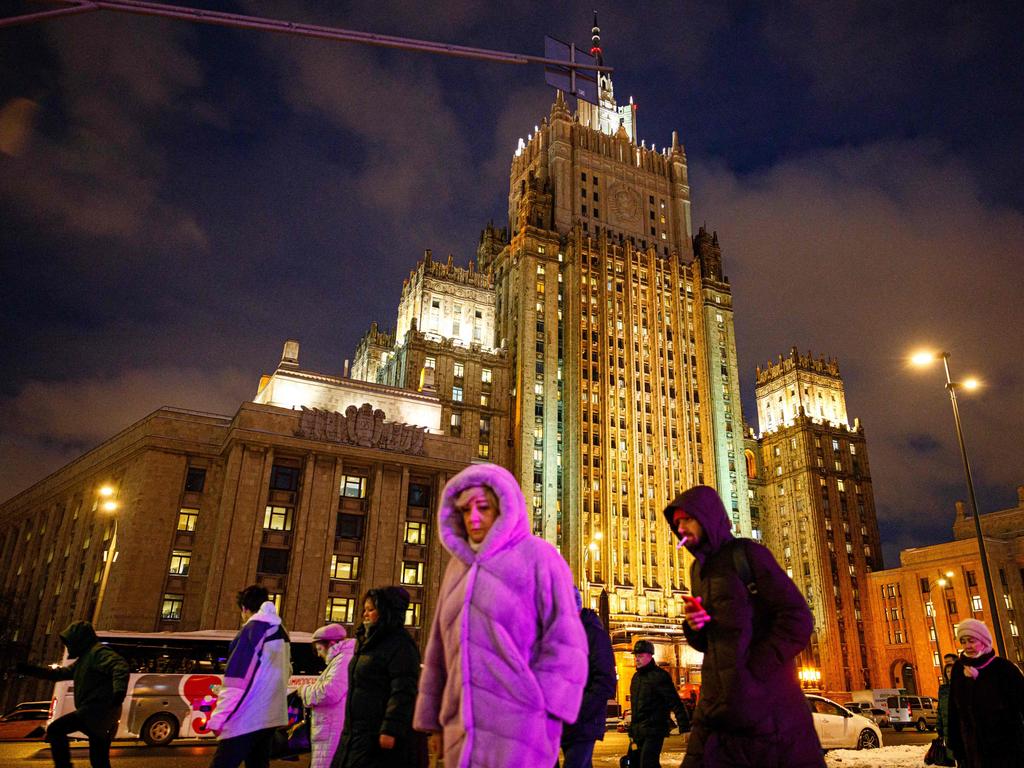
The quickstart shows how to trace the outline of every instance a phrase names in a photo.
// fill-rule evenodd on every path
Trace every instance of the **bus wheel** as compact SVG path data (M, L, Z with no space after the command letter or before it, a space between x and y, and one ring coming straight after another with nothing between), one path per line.
M140 734L143 741L150 746L164 746L171 743L178 733L178 721L173 715L166 713L160 713L150 717L144 724Z
M917 731L923 733L927 731L928 727L926 722L924 718L920 718L916 725Z
M896 732L900 732L904 729L902 724L896 725L898 724L894 724L893 727Z

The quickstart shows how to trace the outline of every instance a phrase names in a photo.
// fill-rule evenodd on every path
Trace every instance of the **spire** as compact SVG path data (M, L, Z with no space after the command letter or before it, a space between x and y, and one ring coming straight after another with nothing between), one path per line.
M596 58L598 65L603 65L603 59L602 50L600 45L601 41L600 36L600 28L598 24L597 11L594 9L593 16L592 39L592 47L589 53Z

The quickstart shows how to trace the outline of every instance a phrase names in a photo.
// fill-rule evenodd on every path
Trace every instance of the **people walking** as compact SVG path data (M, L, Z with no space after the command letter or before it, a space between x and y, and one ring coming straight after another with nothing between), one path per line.
M563 724L576 721L588 671L586 636L574 604L572 575L555 546L532 534L524 497L513 475L496 465L476 464L465 469L449 481L443 493L437 518L442 544L452 555L443 578L427 646L414 723L417 729L431 732L432 753L443 752L445 768L552 766L557 758Z
M52 668L18 664L17 671L23 674L50 680L72 680L75 710L54 720L46 729L45 739L50 745L52 759L56 768L68 768L72 765L68 738L71 733L82 732L88 737L90 762L93 768L110 768L109 754L111 742L118 725L122 703L126 697L129 675L128 663L117 653L101 643L91 623L87 621L79 621L70 624L59 636L67 650L67 657L76 660L68 666Z
M595 741L604 739L606 724L608 700L615 696L616 682L614 653L608 633L596 611L582 606L582 596L577 588L575 592L577 609L586 635L588 655L588 672L578 716L574 723L565 725L561 739L563 757L562 768L591 768Z
M943 682L938 687L938 703L936 713L936 721L935 730L941 740L947 765L953 764L955 757L948 746L949 736L949 700L952 671L958 658L956 654L951 653L943 655L942 678Z
M654 662L654 644L646 640L639 640L634 645L633 652L636 669L630 684L630 701L632 710L629 734L631 741L636 743L639 760L638 768L660 768L660 757L664 740L674 727L668 715L673 714L681 734L689 730L689 720L683 703L679 697L669 673Z
M1024 749L1024 675L1015 664L995 654L991 632L982 621L966 618L957 625L957 638L963 650L951 673L947 746L954 752L959 768L1008 768L1020 766Z
M275 730L288 724L287 689L291 671L289 638L266 589L258 585L250 585L238 593L237 601L243 625L231 644L222 685L218 690L216 705L206 727L218 737L218 744L210 768L236 768L244 761L247 768L265 768L269 765L271 747Z
M298 686L296 691L303 705L311 709L310 737L312 754L309 768L329 768L338 745L343 727L348 685L348 668L354 653L355 640L346 638L346 631L342 625L334 623L318 628L313 635L314 652L325 661L326 666L314 683Z
M825 764L811 715L796 676L794 659L808 645L814 621L806 601L766 548L750 540L733 538L729 517L717 492L708 486L696 486L682 493L663 510L675 535L694 557L690 573L692 598L686 600L684 632L690 645L703 654L701 692L682 768L714 768L718 766L756 766L760 768L819 768Z
M348 669L348 689L342 734L332 765L336 768L403 768L415 764L415 746L412 730L412 720L420 666L420 654L415 642L404 627L406 613L410 600L407 591L399 586L370 589L363 600L363 620L356 632L356 647Z

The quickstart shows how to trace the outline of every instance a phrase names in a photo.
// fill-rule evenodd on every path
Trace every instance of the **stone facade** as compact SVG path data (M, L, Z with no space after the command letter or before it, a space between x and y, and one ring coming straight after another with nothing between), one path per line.
M847 424L844 392L837 362L800 355L794 348L789 357L758 371L756 393L759 414L771 424L756 441L760 456L747 466L760 474L759 482L750 484L760 492L764 541L806 597L813 613L815 626L810 645L798 661L800 665L820 671L822 690L841 697L844 692L873 687L868 632L872 619L867 587L869 574L883 565L864 430L859 423Z
M116 547L96 621L98 628L143 631L234 628L239 625L234 593L248 583L261 582L272 592L289 629L311 631L331 619L350 626L361 617L361 595L372 586L401 583L412 594L409 628L418 638L431 617L445 558L435 530L435 503L446 481L477 456L476 438L453 436L441 428L442 408L436 397L320 375L297 369L297 346L278 370L263 379L257 401L244 403L233 416L201 414L169 408L160 409L0 506L0 592L3 596L0 666L19 659L57 660L63 651L57 634L71 621L94 616L107 557L116 534ZM4 703L48 697L49 685L27 680L3 685ZM97 490L106 484L114 490L115 512L105 513ZM308 409L299 409L290 401L299 391ZM402 413L426 420L410 425ZM344 423L352 422L352 440Z
M993 608L988 601L973 520L964 514L963 502L957 502L952 541L901 551L899 567L870 573L868 592L872 615L876 618L871 627L872 675L877 687L900 687L934 697L940 684L942 655L960 652L954 631L959 621L974 617L993 627ZM998 617L1003 634L1007 657L1024 669L1024 644L1021 637L1021 618L1016 612L1024 603L1024 486L1018 488L1017 507L981 515Z

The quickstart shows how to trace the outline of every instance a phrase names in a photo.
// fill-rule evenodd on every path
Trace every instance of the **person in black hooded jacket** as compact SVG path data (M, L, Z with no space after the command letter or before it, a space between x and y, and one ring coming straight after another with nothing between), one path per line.
M345 707L344 726L331 768L403 768L415 764L418 758L412 723L420 669L420 652L404 625L410 595L400 586L369 589L364 599L363 622L356 631L356 649L348 670L348 696Z
M808 646L814 619L803 596L766 548L752 541L733 538L729 518L716 490L707 486L696 486L679 495L663 512L675 535L694 557L690 575L692 598L687 600L684 633L691 646L703 653L701 697L695 712L682 768L714 768L718 766L756 766L760 768L822 768L824 760L807 703L796 676L794 658ZM752 595L737 569L737 555L746 558L758 594Z
M562 768L587 768L592 765L592 758L595 742L605 738L608 700L615 696L616 678L614 654L609 635L600 618L594 610L582 607L582 594L575 589L576 605L587 638L588 654L588 673L578 716L574 723L564 726L561 741L563 756Z
M109 753L111 741L119 720L121 705L126 695L129 675L128 663L118 654L100 642L91 622L79 621L71 624L60 634L69 658L76 660L70 666L54 668L18 665L18 671L31 676L54 680L73 680L75 710L54 720L47 728L45 738L50 744L51 752L56 768L70 768L72 764L69 747L68 735L77 731L87 735L89 742L90 761L93 768L110 768Z

